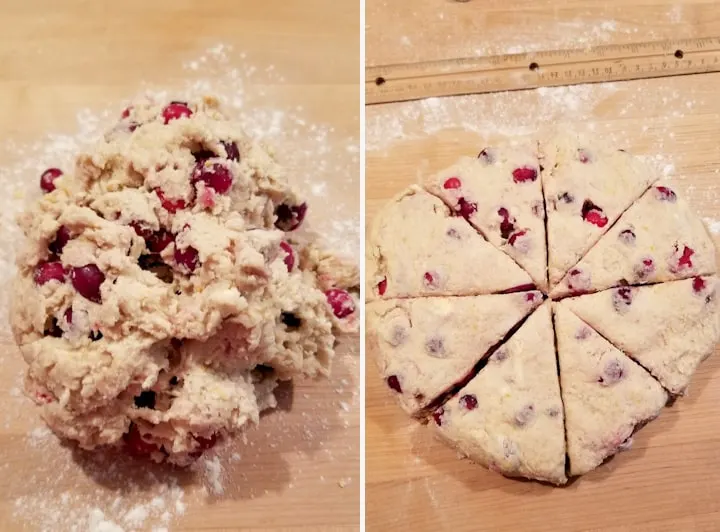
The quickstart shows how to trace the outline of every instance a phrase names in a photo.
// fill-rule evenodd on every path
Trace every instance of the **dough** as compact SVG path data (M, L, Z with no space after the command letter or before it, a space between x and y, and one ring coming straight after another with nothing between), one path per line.
M563 421L563 408L556 368L555 349L549 301L534 312L509 340L491 355L486 365L473 379L442 406L433 412L434 425L441 437L471 459L509 476L521 476L559 484L565 484L565 435Z
M130 452L185 465L228 434L258 421L260 411L276 406L273 391L278 380L329 374L336 332L357 329L358 314L355 297L348 291L358 286L358 271L292 232L302 223L308 207L288 185L285 173L264 148L247 137L236 124L222 114L215 100L208 98L201 101L163 105L142 101L127 109L119 122L91 152L78 156L74 172L52 182L52 190L19 219L27 240L19 256L11 322L15 338L28 365L26 388L54 432L86 449L124 443Z
M553 305L558 349L558 359L561 377L562 399L564 405L569 467L569 474L573 476L584 474L601 464L605 459L628 446L635 429L658 416L668 399L668 395L656 380L641 367L626 356L573 314L562 303Z
M442 199L457 213L465 218L485 236L487 240L506 253L529 273L537 287L543 290L547 290L547 265L545 239L545 216L536 143L513 146L486 148L475 158L463 157L454 165L429 179L426 184L428 190Z
M640 287L622 287L584 296L562 300L564 305L613 344L635 360L657 378L664 387L674 394L682 394L698 366L714 349L720 330L720 318L718 312L718 277L710 276Z
M410 187L391 201L378 215L367 245L368 265L366 293L370 299L434 295L473 295L532 288L533 281L513 260L490 244L462 218L452 216L448 208L437 198L417 187ZM498 271L496 276L473 275L480 266ZM421 233L424 238L416 238Z
M713 243L702 221L691 210L689 205L677 195L668 184L653 186L620 217L618 221L552 291L550 295L556 298L583 291L594 292L615 286L627 284L637 285L663 282L716 273L715 254ZM574 286L579 280L582 288Z
M446 298L442 297L378 301L367 305L369 337L367 342L377 354L381 374L387 386L398 398L402 407L411 415L420 416L424 414L424 410L468 376L476 364L525 316L542 302L542 295L536 291L512 294Z
M543 171L542 182L547 209L548 263L551 290L614 223L618 218L655 180L650 171L640 161L624 151L608 147L595 141L568 136L560 136L547 143L541 143Z

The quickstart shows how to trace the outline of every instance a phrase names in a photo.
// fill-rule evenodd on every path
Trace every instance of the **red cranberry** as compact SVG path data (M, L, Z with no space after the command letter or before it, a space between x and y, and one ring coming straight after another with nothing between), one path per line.
M387 384L390 388L398 393L402 393L402 389L398 378L396 375L390 375L392 376L387 377Z
M168 124L170 121L184 117L190 117L193 113L185 102L178 102L176 101L171 103L163 109L162 114L165 124Z
M467 394L460 397L459 402L462 407L468 410L472 410L476 408L478 404L476 396L472 394Z
M434 272L424 272L424 285L429 288L437 288L438 284L438 274Z
M137 426L132 422L129 430L123 437L127 450L132 456L145 456L158 450L158 446L154 444L145 441L142 437Z
M193 246L189 246L183 250L176 247L174 251L174 258L177 264L184 267L190 273L196 269L199 263L199 255L197 250Z
M73 316L72 307L68 307L70 308L67 308L64 314L64 317L68 325L72 325L72 318Z
M240 153L237 144L233 141L221 141L221 143L225 149L226 153L228 159L236 162L240 160Z
M668 187L662 186L656 186L656 190L658 198L663 201L674 202L676 201L677 197L674 191Z
M281 248L286 254L284 261L287 268L288 272L292 272L295 262L295 255L294 251L292 247L288 242L283 241L279 243Z
M168 245L174 241L174 235L170 232L164 229L153 232L146 240L146 245L150 252L155 253L161 253Z
M45 193L49 193L55 190L54 181L58 178L64 174L60 169L56 168L50 168L41 173L40 183L40 187Z
M74 288L85 298L96 303L101 303L101 294L100 289L102 284L105 280L105 276L101 270L94 264L89 264L84 266L71 268L71 281Z
M443 407L439 407L439 408L435 410L432 414L433 419L438 426L442 426L443 417L445 412Z
M679 267L687 267L692 268L693 266L691 258L695 251L687 246L684 246L683 252L678 262Z
M514 246L517 239L527 234L527 230L522 230L511 234L508 240L508 241L511 246Z
M637 277L642 280L646 278L655 271L655 267L653 259L648 257L643 259L639 265L634 268L634 271Z
M621 287L616 289L613 293L612 299L614 308L616 312L625 312L632 302L633 294L632 288L628 287Z
M468 220L477 210L477 204L466 201L464 198L458 198L458 204L456 210L457 214L458 214Z
M325 292L326 298L333 311L333 314L340 319L347 317L355 311L355 305L353 299L347 291L340 289L333 288Z
M153 232L152 230L144 226L141 222L134 221L129 224L134 230L136 234L146 240L152 236Z
M121 119L124 119L129 117L132 109L132 106L129 106L122 111L121 115Z
M585 200L582 207L582 218L586 221L601 228L608 224L608 219L605 215L602 209L589 200Z
M528 302L534 302L538 296L535 292L528 292L525 296L525 300Z
M56 280L62 283L65 282L66 271L62 263L55 261L51 262L42 262L37 265L34 274L34 280L37 285L43 285L52 280Z
M56 233L54 241L49 245L49 250L56 255L60 255L65 246L69 241L71 237L69 231L66 226L62 225L58 229Z
M167 198L164 193L160 188L156 188L155 192L160 200L162 207L166 209L169 213L175 213L179 210L183 209L187 206L183 199L179 199Z
M699 293L703 291L705 289L706 285L705 280L700 277L694 277L693 280L692 285L694 292Z
M581 163L586 164L590 162L591 158L590 154L587 150L580 148L577 153L578 155L578 159Z
M379 295L383 296L386 291L387 285L387 278L384 278L383 280L379 282L377 286Z
M510 216L509 212L506 208L502 207L498 209L498 215L501 216L502 220L500 224L500 231L502 239L507 239L514 230L515 219Z
M307 209L307 204L304 202L298 205L290 206L286 204L282 204L277 207L275 213L277 217L275 224L276 227L283 231L288 232L297 229L302 223L306 215Z
M221 194L227 192L231 187L233 180L232 174L227 167L220 163L208 163L201 161L196 164L191 179L193 183L200 181L204 182L206 186L213 188L216 192Z
M537 170L534 168L525 166L527 167L517 168L512 172L514 182L516 183L531 182L537 180Z
M443 187L445 189L457 189L461 188L461 182L459 178L455 177L451 177L444 182Z

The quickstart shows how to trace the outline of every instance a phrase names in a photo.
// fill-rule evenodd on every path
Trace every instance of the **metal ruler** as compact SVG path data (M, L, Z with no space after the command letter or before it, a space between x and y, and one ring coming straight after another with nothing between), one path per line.
M463 95L527 89L541 87L640 79L715 72L720 72L720 37L703 38L598 46L582 50L561 50L389 65L366 68L366 105L414 100L431 97Z

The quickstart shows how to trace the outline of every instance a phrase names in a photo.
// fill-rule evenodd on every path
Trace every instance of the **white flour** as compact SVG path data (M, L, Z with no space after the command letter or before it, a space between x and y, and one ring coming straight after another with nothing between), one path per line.
M240 461L240 456L229 444L216 455L204 458L189 472L177 473L149 465L146 470L132 466L126 457L85 456L60 446L57 440L39 419L26 435L26 451L37 456L21 486L15 490L14 516L32 529L59 531L121 532L133 530L167 531L175 520L183 516L190 504L200 504L209 495L216 497L225 493L226 464ZM285 110L272 104L272 99L262 87L271 84L283 84L284 78L271 66L258 69L250 64L244 54L236 53L228 45L220 44L205 51L200 57L186 61L181 68L186 83L172 91L144 84L139 91L159 100L166 98L193 98L208 94L220 97L229 113L236 116L250 134L276 148L276 156L288 169L293 184L309 199L310 219L314 230L321 234L331 249L357 258L359 254L359 205L348 204L346 198L357 197L359 162L358 138L345 138L329 126L311 123L300 106ZM0 180L4 192L0 198L0 223L4 232L0 245L0 330L7 335L8 305L6 288L14 275L14 246L20 234L13 221L26 201L39 195L39 175L46 167L69 168L73 156L96 141L124 107L123 102L108 102L105 110L83 109L77 113L77 124L66 133L53 133L30 145L4 141L0 154L7 163L0 167ZM0 411L0 420L8 429L33 412L30 402L21 393L23 374L8 375L3 391L5 407ZM354 354L336 360L335 369L341 376L358 374ZM357 385L354 381L342 395L357 408ZM302 425L314 427L307 437L322 436L311 413L303 412L310 419ZM322 205L329 215L312 217L313 203ZM17 366L19 355L13 351L11 360L5 361L6 353L0 353L0 361ZM7 472L13 468L0 451L0 470ZM185 491L192 475L192 486L205 486L205 490ZM251 451L248 460L236 468L253 467ZM341 421L345 408L337 405L337 414ZM138 472L129 478L129 470Z

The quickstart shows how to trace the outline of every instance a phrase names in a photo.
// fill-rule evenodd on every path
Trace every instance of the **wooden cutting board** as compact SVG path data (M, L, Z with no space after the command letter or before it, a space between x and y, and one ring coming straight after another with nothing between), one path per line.
M359 12L356 2L344 3L331 0L283 0L127 1L123 2L70 0L65 2L0 0L0 137L0 166L16 165L27 155L17 149L41 140L47 132L77 133L76 116L81 109L100 110L117 104L139 93L143 81L172 91L194 76L208 82L201 59L207 49L220 43L233 48L227 55L227 68L243 72L252 64L260 73L247 83L263 84L253 92L264 92L268 98L255 98L270 108L289 109L304 116L308 127L317 124L334 128L327 136L327 149L345 154L337 161L349 171L339 175L334 167L324 169L315 164L314 153L306 153L304 172L314 172L313 183L325 181L324 195L310 198L309 221L315 225L331 224L340 216L332 207L340 201L348 207L339 221L359 219L359 166L357 153L346 149L344 138L359 139ZM0 395L0 530L68 530L73 510L84 518L93 507L113 516L109 507L117 496L124 507L150 502L169 478L178 480L185 494L180 504L170 495L160 499L170 514L170 530L357 530L359 526L359 360L357 336L342 340L337 364L331 381L296 384L291 402L285 395L285 412L267 416L259 428L221 452L223 494L206 496L202 491L208 475L169 473L159 468L134 466L110 478L102 471L112 464L96 465L82 455L60 447L55 439L43 435L38 415L28 400L18 397L24 365L4 323L0 325ZM164 523L148 518L135 527L120 522L128 529L146 530ZM284 81L261 81L267 68ZM187 61L201 62L195 74L181 66ZM294 147L276 146L281 160ZM40 176L31 173L17 178L35 180ZM357 229L346 238L358 240ZM151 471L157 480L145 478Z
M407 419L378 375L372 351L367 353L366 364L366 514L368 530L605 531L720 531L720 418L715 410L720 398L720 349L695 374L688 394L637 434L632 449L564 488L508 479L458 458L456 453L434 439L430 430ZM548 91L465 97L453 103L435 100L426 103L378 105L366 108L369 151L366 166L367 227L381 206L403 188L451 164L462 154L470 155L504 138L503 130L519 125L518 112L535 113L552 124L536 123L538 132L550 126L581 128L591 121L599 138L620 139L629 151L672 162L659 164L660 171L671 174L678 190L691 201L701 217L720 219L720 150L720 102L716 97L720 74L619 83L612 89L596 88L564 93L559 102ZM613 34L611 41L644 40L650 32L667 37L712 35L720 29L715 7L701 2L605 2L597 10L579 2L541 3L518 0L480 3L397 2L387 8L368 0L368 60L374 64L432 58L468 49L466 31L484 16L490 35L502 30L513 31L513 19L527 24L514 30L531 33L526 42L549 42L558 23L582 20L617 20L618 26L636 24L641 34ZM684 24L652 23L677 6L684 11ZM390 27L413 46L388 46ZM494 125L483 132L472 120L485 120ZM409 21L432 17L435 23L415 26ZM542 102L562 110L561 114L543 111ZM409 15L399 18L392 14L404 10ZM596 89L599 98L587 97ZM475 109L487 110L486 118Z

